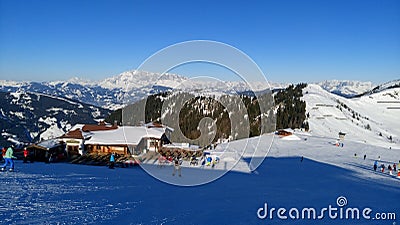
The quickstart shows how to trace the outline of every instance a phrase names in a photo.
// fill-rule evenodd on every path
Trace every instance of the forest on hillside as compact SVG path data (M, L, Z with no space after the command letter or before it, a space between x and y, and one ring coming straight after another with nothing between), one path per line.
M309 129L309 125L306 121L306 102L300 99L303 95L302 90L308 85L304 83L302 83L295 85L290 85L285 89L280 91L274 96L276 111L276 129L293 128L291 129L300 128L304 128L307 130Z
M173 128L175 130L172 134L171 138L173 142L186 142L199 145L204 147L210 144L224 140L235 140L243 138L256 136L282 128L304 128L308 129L308 125L305 121L306 117L305 106L305 102L301 100L303 88L307 85L302 83L297 85L291 85L273 95L269 92L258 96L245 94L237 95L222 95L217 98L214 96L199 96L191 93L181 92L177 93L167 92L152 95L147 98L112 113L105 121L113 124L116 120L119 124L126 125L139 125L150 122L158 122Z
M125 125L138 125L150 122L159 122L182 132L173 132L171 138L173 142L187 142L203 146L227 139L232 140L256 136L267 132L271 132L275 130L275 116L273 112L273 99L271 94L266 94L259 97L263 102L263 110L265 115L261 115L261 111L258 98L254 96L240 95L224 95L217 98L214 96L197 96L191 93L182 92L178 93L165 92L149 96L149 97L125 108L114 112L105 121L111 123L116 121L120 124Z

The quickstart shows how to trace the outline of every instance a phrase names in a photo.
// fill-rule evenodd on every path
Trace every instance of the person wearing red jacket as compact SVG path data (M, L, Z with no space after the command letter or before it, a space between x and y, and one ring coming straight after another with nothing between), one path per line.
M23 162L26 163L27 163L29 154L29 150L28 152L27 148L24 148L23 154L24 156L24 158Z

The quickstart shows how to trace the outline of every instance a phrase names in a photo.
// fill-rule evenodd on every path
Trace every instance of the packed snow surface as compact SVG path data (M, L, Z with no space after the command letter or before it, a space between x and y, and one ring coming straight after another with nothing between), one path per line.
M372 224L395 224L399 222L400 206L398 202L400 195L400 179L372 169L374 161L380 157L380 164L388 165L400 161L400 150L395 148L390 149L345 139L343 148L334 145L335 139L296 132L297 140L286 140L270 134L259 137L236 141L219 145L215 151L224 154L215 169L203 169L184 165L182 169L182 177L172 176L172 166L157 168L156 163L147 165L172 180L199 180L223 169L224 161L236 161L234 153L242 152L243 156L235 169L215 181L200 186L186 187L171 185L155 179L139 167L110 169L103 167L76 165L62 163L46 164L38 162L25 164L16 161L16 172L0 172L0 224L7 224ZM295 220L291 219L281 220L277 218L261 220L257 216L257 210L266 203L271 207L282 207L291 208L314 207L319 209L330 205L338 207L336 201L339 196L346 197L349 207L369 207L373 210L371 216L378 212L397 212L397 219L385 220L350 220L325 218L321 220ZM269 155L256 170L250 173L246 165L250 157L262 157L267 151ZM272 138L273 142L269 152Z

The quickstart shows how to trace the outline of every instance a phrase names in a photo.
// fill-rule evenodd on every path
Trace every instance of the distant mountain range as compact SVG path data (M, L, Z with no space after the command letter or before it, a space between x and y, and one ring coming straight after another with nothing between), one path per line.
M254 82L251 89L245 82L217 82L214 80L195 80L175 74L163 74L138 71L135 70L122 73L113 77L98 81L91 81L75 78L65 81L41 82L34 82L24 81L20 82L0 80L0 91L5 92L14 92L18 91L44 94L61 97L109 109L114 110L135 102L149 95L164 92L173 89L177 89L186 91L199 93L203 90L208 93L225 94L230 94L236 92L260 91L270 88L265 82ZM273 84L273 88L281 88L281 84Z
M351 81L347 80L329 80L321 82L315 83L320 86L324 89L332 93L348 98L356 96L366 92L372 89L374 87L373 86L372 82Z
M204 93L208 96L219 96L237 93L247 96L253 96L254 92L262 92L270 88L274 90L283 90L288 84L273 83L269 86L262 82L251 83L252 89L244 82L225 82L221 81L192 79L174 74L167 74L161 75L156 73L137 71L128 71L113 77L98 81L91 81L75 78L66 81L38 82L20 81L22 82L0 80L0 120L1 130L0 145L6 144L6 140L18 142L28 142L55 137L66 131L75 123L95 123L98 119L105 118L113 111L139 101L147 96L172 90L178 90L199 96ZM346 81L340 81L335 80L315 83L327 91L347 98L358 97L380 92L391 88L400 86L400 80L392 81L372 88L372 82Z
M288 84L270 83L270 87L263 82L251 82L252 89L244 82L237 81L217 82L214 80L196 80L175 74L163 74L139 71L134 70L125 72L115 76L98 81L90 81L79 78L75 78L65 81L39 82L21 81L22 82L0 80L0 91L5 92L24 92L45 94L69 99L113 110L120 108L144 98L149 95L163 92L174 89L178 89L190 92L200 93L204 91L208 93L214 93L217 95L238 93L251 95L252 91L262 91L271 87L273 89L282 89L288 86ZM321 82L315 83L330 92L341 96L349 98L363 94L372 91L374 87L371 82L330 80Z

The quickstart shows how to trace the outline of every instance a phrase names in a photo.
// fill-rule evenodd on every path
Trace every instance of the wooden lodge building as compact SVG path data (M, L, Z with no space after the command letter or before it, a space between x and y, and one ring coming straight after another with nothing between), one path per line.
M121 155L138 155L152 151L168 156L174 156L178 155L182 157L189 157L195 154L202 155L199 146L190 145L187 143L171 143L169 140L173 129L159 124L153 123L146 124L142 126L118 126L101 123L95 125L79 124L75 125L65 134L58 138L40 142L28 148L35 153L35 158L46 159L46 155L63 155L68 158L78 155L91 154L91 153L100 154L108 154L115 153Z
M88 153L107 154L114 153L122 155L137 155L151 151L159 151L163 143L169 143L168 138L172 129L168 127L153 123L142 126L123 126L109 125L102 123L97 125L89 125L77 124L68 132L60 137L61 141L66 145L66 150L69 155L80 154L80 155Z

